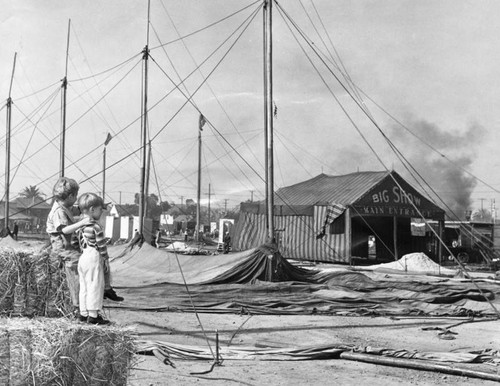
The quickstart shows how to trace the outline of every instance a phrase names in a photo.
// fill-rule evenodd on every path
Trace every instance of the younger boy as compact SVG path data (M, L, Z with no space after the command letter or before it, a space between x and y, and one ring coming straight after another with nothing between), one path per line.
M104 237L102 229L98 222L105 207L102 198L93 193L86 193L79 197L78 203L85 225L77 231L80 246L83 251L78 264L78 270L80 285L80 314L82 319L86 318L88 324L104 325L109 324L109 320L104 319L101 314L103 306L104 288L104 272L109 273L109 257L107 252L106 241Z

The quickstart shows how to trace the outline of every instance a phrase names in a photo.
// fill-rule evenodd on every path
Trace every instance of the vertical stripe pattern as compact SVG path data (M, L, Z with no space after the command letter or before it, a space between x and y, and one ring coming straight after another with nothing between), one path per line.
M275 216L275 227L277 232L280 252L283 257L300 260L332 262L349 262L346 251L346 234L327 234L321 239L316 240L316 236L321 230L326 216L327 206L314 206L314 216L297 215L281 216ZM240 218L236 225L233 245L236 249L241 250L253 248L265 243L267 237L265 215L246 212L240 212Z

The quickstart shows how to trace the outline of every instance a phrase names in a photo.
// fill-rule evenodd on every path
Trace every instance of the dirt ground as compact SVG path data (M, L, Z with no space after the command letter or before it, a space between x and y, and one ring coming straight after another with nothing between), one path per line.
M450 329L454 333L451 339L441 339L438 330L423 330L424 327L447 327L468 319L455 317L376 317L301 315L267 315L201 314L174 312L151 312L114 308L112 302L105 301L106 316L117 325L130 327L140 340L165 342L207 348L207 340L215 352L215 331L219 332L220 347L290 348L336 344L379 347L424 352L468 352L488 349L496 351L500 350L500 321L479 321L459 325ZM290 361L252 360L223 360L222 364L206 374L200 375L193 374L211 370L212 361L199 360L172 360L176 368L164 364L154 356L136 355L129 377L128 386L173 385L321 385L329 384L357 385L499 385L497 382L436 372L411 369L338 359ZM500 367L486 364L461 364L443 363L456 368L463 368L492 373L500 375ZM37 241L25 241L26 245L37 246ZM122 305L127 305L127 298Z
M499 321L489 321L464 324L450 329L456 334L452 340L439 339L438 330L423 330L422 327L446 327L466 319L454 318L410 318L315 316L289 316L200 314L199 319L207 338L201 332L200 323L195 314L163 312L141 312L107 308L108 318L119 324L132 326L140 339L162 341L192 346L207 347L207 339L215 350L215 330L219 331L220 346L251 346L262 348L300 347L333 343L423 351L448 352L466 352L474 350L490 349L499 350L500 344ZM165 365L154 356L138 355L129 377L129 386L162 385L306 385L334 384L347 385L361 384L380 385L399 385L403 384L418 385L492 385L496 382L435 372L416 370L339 359L296 361L224 360L221 366L215 366L209 374L195 375L191 373L209 371L212 362L199 360L173 360L175 368ZM455 364L456 367L468 368L500 374L499 367L483 364Z

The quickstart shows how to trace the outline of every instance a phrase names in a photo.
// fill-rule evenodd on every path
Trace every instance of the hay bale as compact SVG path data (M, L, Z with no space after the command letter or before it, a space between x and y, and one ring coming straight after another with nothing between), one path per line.
M106 381L112 379L113 375L113 353L109 348L114 346L114 334L106 334L95 341L96 344L95 349L95 360L90 385L95 386L106 386ZM110 344L102 344L102 340L107 340Z
M59 269L59 262L56 256L52 256L46 251L40 251L25 249L15 250L11 248L0 248L0 295L0 314L20 316L48 316L48 317L69 315L73 309L69 295L64 270Z
M10 358L9 386L23 386L31 384L33 379L32 378L31 369L32 365L31 356L31 330L21 327L17 327L9 330Z
M13 256L14 251L4 250L0 250L0 312L8 314L12 313L13 309L14 293L15 284L17 279L17 271L15 262L15 258Z
M16 271L17 275L17 279L14 288L14 292L13 313L16 315L26 315L27 297L28 286L29 268L28 260L23 252L18 252L14 254Z
M52 318L35 319L17 318L7 319L0 319L0 384L8 386L17 385L126 385L130 366L135 348L133 338L128 329L110 326L97 326L75 323L63 318L56 319Z
M0 385L6 385L9 383L10 363L10 350L9 337L7 331L4 330L0 330Z

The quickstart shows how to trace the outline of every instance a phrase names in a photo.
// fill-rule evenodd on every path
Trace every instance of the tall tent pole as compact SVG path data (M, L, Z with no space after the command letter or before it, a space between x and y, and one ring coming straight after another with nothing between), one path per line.
M195 239L198 243L200 240L199 234L200 226L200 211L201 189L201 167L202 145L202 135L201 137L202 129L201 121L199 125L198 136L198 164L197 187L197 199L196 216L196 220ZM202 119L200 116L200 121Z
M111 140L112 138L111 134L108 132L107 136L104 143L103 150L103 173L102 171L103 176L102 195L103 200L106 200L106 191L105 193L106 187L106 160L107 146Z
M151 140L149 140L148 143L147 161L146 165L145 182L145 190L144 197L145 195L144 210L145 216L147 219L148 203L149 189L150 171L151 167L152 149Z
M71 19L69 19L68 24L67 47L66 54L65 71L65 75L62 81L62 86L63 91L62 96L62 122L61 126L60 147L60 177L63 177L65 174L65 152L66 130L66 111L67 89L67 79L68 65L69 49L70 31L70 27Z
M12 102L11 93L16 61L17 51L14 55L14 59L13 66L9 91L7 102L6 133L6 152L5 175L5 218L4 216L5 223L4 225L7 230L9 222L9 211L10 189L10 156L11 134Z
M267 130L266 141L266 152L267 176L266 180L267 206L268 239L271 243L275 241L274 228L274 193L273 148L273 113L272 115L273 91L272 62L272 0L265 0L265 5L264 9L265 15L265 66L266 70L265 77L265 90L266 110L265 108Z
M264 90L264 139L265 169L265 180L267 184L268 178L268 172L267 145L268 141L267 139L268 135L267 116L267 110L268 106L266 89L267 91L267 72L266 49L267 25L266 19L267 15L266 10L266 4L264 4L263 13L263 68ZM268 192L266 184L265 193L265 218L266 232L269 227L268 216ZM264 0L265 3L268 0Z
M144 228L145 207L146 173L147 147L146 148L147 140L147 106L148 84L148 69L149 47L149 37L150 15L150 1L148 1L147 31L147 43L143 51L144 69L143 99L141 127L141 141L142 145L141 160L141 184L140 189L139 212L139 221L138 230L140 234L143 234Z
M211 185L209 182L208 189L208 218L209 232L211 232Z
M103 162L102 181L102 197L105 202L106 200L106 194L105 190L106 182L106 146L104 146L103 149Z

